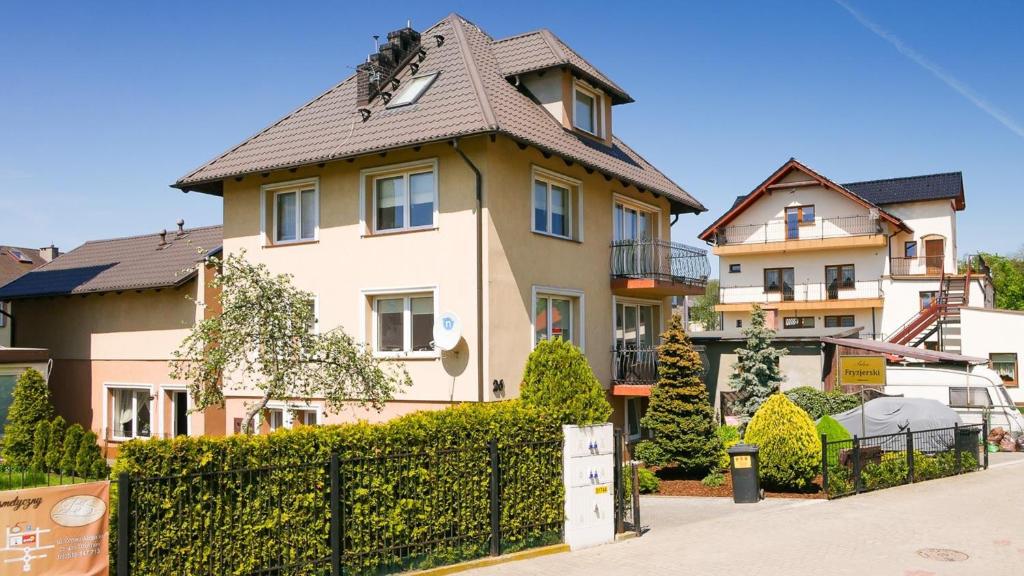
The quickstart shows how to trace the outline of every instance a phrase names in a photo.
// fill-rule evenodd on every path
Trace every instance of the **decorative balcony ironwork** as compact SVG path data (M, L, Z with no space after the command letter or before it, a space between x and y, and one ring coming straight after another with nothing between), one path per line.
M628 347L620 349L612 349L613 360L612 375L613 384L621 384L654 385L657 381L657 351L655 347Z
M670 241L643 239L614 241L611 245L611 274L613 278L638 279L650 279L685 284L698 287L705 287L711 270L705 250Z

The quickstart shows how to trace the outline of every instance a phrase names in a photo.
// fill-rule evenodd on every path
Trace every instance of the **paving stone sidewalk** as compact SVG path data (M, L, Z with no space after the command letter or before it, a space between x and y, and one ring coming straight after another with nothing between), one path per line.
M644 537L591 549L505 564L469 572L474 576L497 575L530 575L587 576L620 574L634 576L650 574L794 576L806 575L909 576L946 576L1024 573L1024 455L1012 454L993 459L993 466L985 471L831 501L813 500L767 500L755 505L735 505L729 499L648 497L642 500L642 520L652 528ZM947 561L925 558L921 551L927 549L953 550L967 555L967 560Z

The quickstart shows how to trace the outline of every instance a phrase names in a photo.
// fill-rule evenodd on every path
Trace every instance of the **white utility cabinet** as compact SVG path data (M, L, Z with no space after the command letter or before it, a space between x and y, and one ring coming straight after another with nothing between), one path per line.
M565 542L573 550L612 542L614 538L614 440L612 423L593 426L563 426L564 442L563 462L565 493Z

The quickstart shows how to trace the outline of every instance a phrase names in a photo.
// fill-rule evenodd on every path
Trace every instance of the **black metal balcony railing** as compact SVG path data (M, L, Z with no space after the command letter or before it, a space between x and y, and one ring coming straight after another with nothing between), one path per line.
M613 382L619 384L653 384L657 382L657 351L655 347L648 347L616 349L612 349L613 365Z
M706 286L710 268L706 250L664 240L621 240L611 243L611 275L616 278L643 279L653 279L688 284L700 287Z
M868 215L819 218L813 221L800 223L781 220L773 220L757 224L724 227L715 234L715 245L748 244L761 244L791 240L820 239L853 236L875 235L883 232L881 221Z

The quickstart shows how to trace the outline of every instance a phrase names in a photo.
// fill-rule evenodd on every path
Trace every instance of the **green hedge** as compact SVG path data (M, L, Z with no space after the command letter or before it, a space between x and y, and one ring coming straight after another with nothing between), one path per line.
M788 398L808 413L814 421L824 416L837 414L859 406L861 402L856 395L846 394L836 390L826 392L810 386L802 386L791 389L785 393Z
M143 477L174 476L167 480L134 481L133 574L245 573L277 566L296 566L282 573L321 573L325 566L308 566L308 562L329 557L329 477L326 466L333 451L342 459L341 473L346 574L372 573L445 564L487 554L490 534L488 440L497 439L501 458L503 551L558 541L564 506L561 461L561 428L556 422L518 401L464 405L445 410L415 413L384 423L296 428L261 436L200 437L128 442L122 446L114 471ZM258 469L246 472L205 474L240 469ZM410 545L437 540L433 545Z

